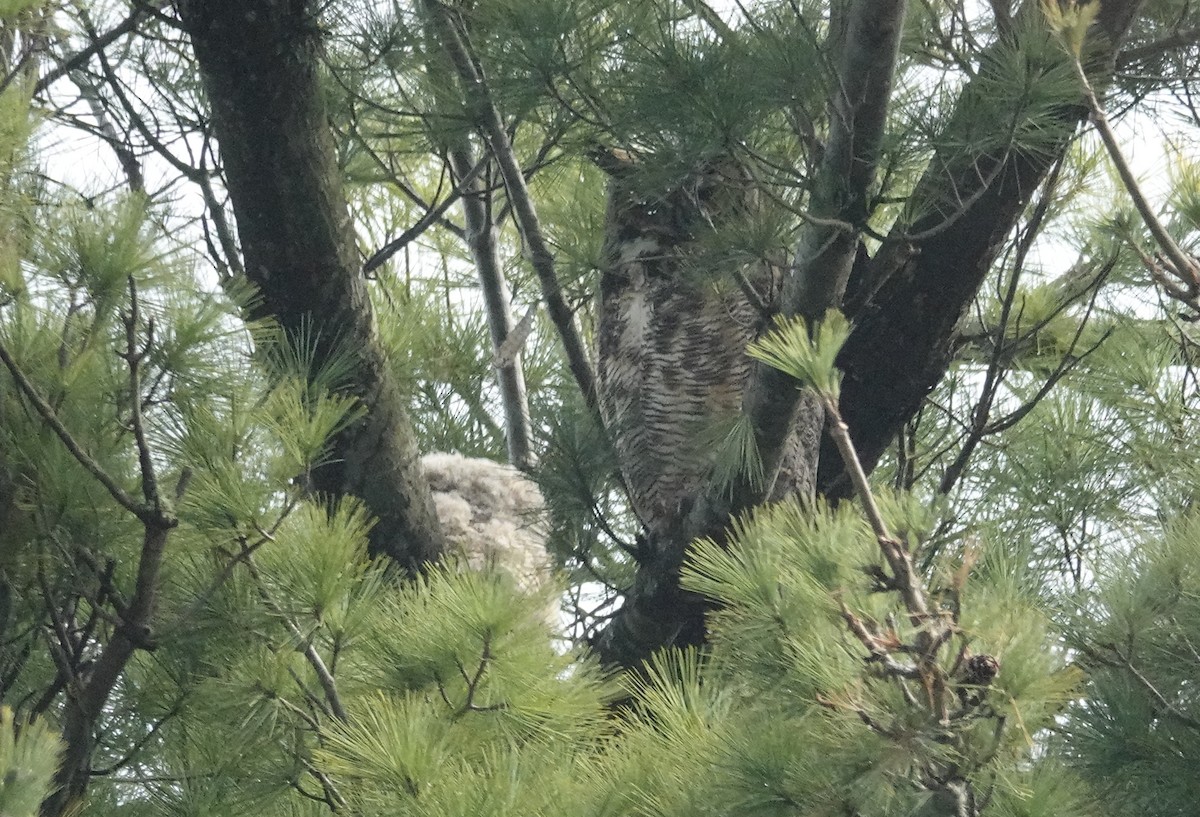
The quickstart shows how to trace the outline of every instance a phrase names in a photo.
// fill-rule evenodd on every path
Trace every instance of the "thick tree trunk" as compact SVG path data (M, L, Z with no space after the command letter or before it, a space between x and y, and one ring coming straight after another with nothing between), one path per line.
M950 157L935 155L912 200L937 203L932 213L899 228L873 259L859 249L857 232L834 226L836 220L857 228L865 214L863 198L873 174L873 152L883 128L883 92L890 87L890 71L880 47L895 43L883 36L903 11L880 3L856 3L837 50L842 56L840 88L833 92L830 145L816 182L812 210L826 223L806 226L799 246L797 264L784 287L781 311L813 320L831 306L842 306L855 321L855 329L838 362L845 373L840 406L867 469L872 468L891 440L949 368L955 346L954 333L960 317L976 295L1003 242L1053 163L1062 155L1087 112L1081 105L1065 105L1045 127L1058 135L1041 151ZM632 667L659 646L703 643L706 602L678 588L678 577L687 544L697 536L722 537L731 517L764 500L763 490L747 484L693 497L689 518L675 520L650 538L624 607L599 638L599 651L606 662ZM798 396L795 382L781 373L759 369L748 385L745 411L754 418L760 448L770 469L797 434L811 441L808 455L818 461L816 492L833 497L848 496L850 487L833 441L814 442L823 417L816 401ZM1092 59L1095 64L1110 63L1142 0L1106 0L1100 15ZM949 127L978 110L972 97L988 93L986 71L965 87ZM1028 2L1022 14L1041 14L1037 2Z
M336 437L330 459L312 474L315 490L326 496L358 496L378 521L371 533L371 552L388 556L411 572L441 555L442 540L405 405L379 343L372 309L356 256L354 236L320 86L319 68L320 32L314 3L286 0L178 0L179 12L191 37L210 105L241 241L246 276L258 287L260 297L249 318L274 318L291 338L315 344L317 366L341 350L353 352L355 365L341 391L357 398L367 410L364 417Z
M871 468L949 368L957 345L956 326L978 291L1011 230L1051 168L1062 155L1089 111L1080 104L1063 107L1054 119L1045 123L1043 133L1054 134L1053 142L1040 152L1010 150L1003 157L973 156L946 157L939 150L918 185L913 200L934 203L928 214L905 226L872 258L860 255L853 276L867 284L846 305L855 327L837 362L844 373L840 407L865 467ZM1105 0L1092 35L1090 61L1095 66L1109 66L1143 0ZM850 494L849 482L832 441L827 438L821 451L817 490L841 498ZM985 70L963 90L958 109L961 117L976 109L973 96L987 93L988 77ZM1022 14L1041 14L1036 3L1028 3ZM910 242L904 237L927 235Z

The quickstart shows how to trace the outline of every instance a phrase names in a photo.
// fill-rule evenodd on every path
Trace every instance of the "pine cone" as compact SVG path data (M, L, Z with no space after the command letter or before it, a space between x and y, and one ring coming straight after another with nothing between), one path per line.
M961 703L964 707L970 705L975 706L982 702L988 688L999 674L1000 664L996 658L987 654L970 655L963 664L959 676L960 684L956 690Z

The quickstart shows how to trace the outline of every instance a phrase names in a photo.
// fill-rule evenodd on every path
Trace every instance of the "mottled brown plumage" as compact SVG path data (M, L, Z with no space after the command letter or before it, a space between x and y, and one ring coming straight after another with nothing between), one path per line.
M745 215L753 205L752 187L731 163L714 164L661 191L647 191L632 181L632 169L611 153L601 165L611 174L598 329L598 384L601 412L612 437L634 510L652 533L662 532L681 516L714 465L714 429L737 415L750 366L745 347L770 321L763 307L772 300L778 274L769 264L718 261L719 269L709 268L696 244L722 224Z

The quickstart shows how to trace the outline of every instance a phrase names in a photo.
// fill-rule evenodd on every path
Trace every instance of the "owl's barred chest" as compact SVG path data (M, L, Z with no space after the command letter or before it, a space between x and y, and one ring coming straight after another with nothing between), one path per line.
M709 388L744 375L749 366L744 347L755 337L761 318L741 291L688 281L679 276L648 273L646 263L634 260L605 275L606 281L602 289L600 327L601 365L638 365L646 378L662 377L672 381L691 380Z
M744 350L760 328L763 317L739 287L730 285L731 276L705 275L687 267L686 248L665 244L658 236L636 235L624 239L610 235L607 267L602 273L598 341L598 381L602 414L613 440L635 509L652 528L676 515L712 469L715 454L714 433L738 413L751 363Z

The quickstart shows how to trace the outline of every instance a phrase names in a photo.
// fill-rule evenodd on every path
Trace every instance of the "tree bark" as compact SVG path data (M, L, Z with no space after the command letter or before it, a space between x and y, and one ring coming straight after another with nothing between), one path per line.
M866 215L865 198L890 81L883 49L889 25L899 22L885 3L852 4L841 43L840 86L831 97L831 133L810 209L823 223L810 223L801 234L795 268L784 287L783 312L818 319L828 307L842 306L856 326L837 363L845 371L840 408L868 473L876 465L883 451L947 371L954 354L956 325L978 291L1003 242L1054 162L1063 154L1087 112L1083 105L1064 105L1046 126L1058 135L1039 152L1008 151L1001 156L972 155L953 158L938 151L912 198L941 204L931 213L897 228L873 258L860 249L858 229ZM706 601L679 589L678 576L688 543L700 535L722 539L731 518L764 500L764 491L746 483L729 492L712 491L698 498L688 519L662 540L649 543L624 606L599 638L598 649L605 662L633 667L659 646L704 643ZM776 371L758 370L747 389L745 410L751 415L766 467L777 467L790 435L820 427L820 406L813 400L803 401L793 380ZM1143 0L1106 0L1098 19L1091 57L1093 64L1109 64ZM826 436L817 454L816 492L830 497L849 497L852 487L835 444ZM975 96L986 92L986 80L977 76L964 89L948 127L973 114ZM1027 2L1021 14L1041 14L1038 2Z
M357 496L378 520L369 537L372 554L386 555L411 573L442 554L443 542L405 403L386 361L356 254L354 235L320 85L320 32L314 4L300 0L179 0L178 9L193 44L210 106L238 228L246 274L260 294L248 318L274 318L290 338L315 345L317 367L343 349L354 353L354 367L340 391L355 396L366 409L364 417L336 436L330 458L311 475L314 489L327 497Z
M938 203L928 214L896 230L872 259L860 255L852 276L871 283L869 293L848 299L847 310L856 325L837 362L844 373L840 406L855 445L868 471L877 464L883 452L948 370L957 346L957 328L1013 227L1054 163L1060 158L1089 112L1083 104L1064 105L1045 129L1056 134L1052 145L1041 151L1009 151L1005 156L974 156L954 158L939 149L917 187L912 199ZM1143 0L1105 0L1091 35L1089 61L1095 65L1110 65ZM834 497L849 496L851 485L831 439L824 439L817 478L819 492ZM982 73L963 90L955 118L970 114L974 95L986 93L986 79ZM1027 3L1021 14L1041 14L1037 3ZM920 236L926 236L910 242L905 236ZM961 213L961 202L972 202Z

